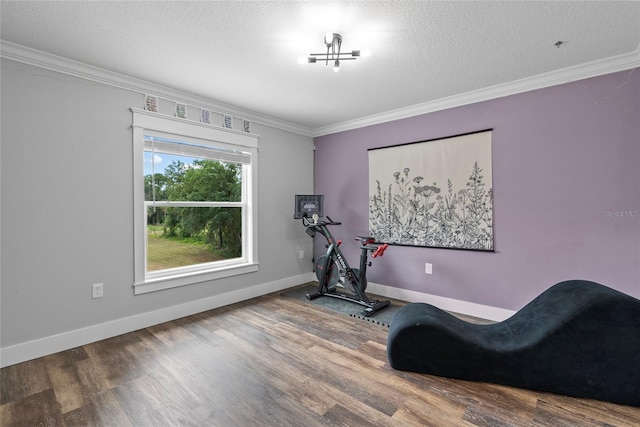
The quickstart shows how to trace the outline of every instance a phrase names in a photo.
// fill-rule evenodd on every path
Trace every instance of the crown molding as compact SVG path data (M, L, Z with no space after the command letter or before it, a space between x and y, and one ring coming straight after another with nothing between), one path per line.
M640 45L635 52L619 55L526 78L452 96L410 106L353 120L313 129L313 137L321 136L407 118L460 106L466 105L566 83L635 68L640 66Z
M562 69L514 81L402 108L313 129L227 104L139 79L5 41L0 39L0 57L41 68L144 94L152 93L161 97L199 107L227 113L256 123L310 137L317 137L330 134L412 117L424 114L544 88L634 68L640 67L640 46L633 52Z
M230 114L260 124L306 136L312 136L312 129L296 124L220 102L191 93L182 91L83 63L6 41L0 39L0 58L6 59L44 69L127 90L143 94L153 94L163 98L181 102L192 106Z

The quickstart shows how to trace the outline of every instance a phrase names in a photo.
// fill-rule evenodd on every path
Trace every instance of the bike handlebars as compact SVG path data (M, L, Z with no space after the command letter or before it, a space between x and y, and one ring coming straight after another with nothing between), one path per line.
M378 244L373 241L373 238L365 237L357 237L356 240L360 241L365 244L362 247L372 251L372 258L375 258L379 256L382 256L389 245L386 243L382 244ZM307 233L314 237L316 231L320 231L324 234L327 233L318 229L311 229L311 227L318 227L330 225L341 225L341 222L337 222L332 220L329 216L326 217L328 221L320 221L312 222L307 216L303 216L302 219L304 225L308 228ZM341 242L339 240L338 246Z
M341 225L341 222L337 222L332 220L329 216L326 217L328 221L322 221L312 222L312 220L305 216L302 219L305 226L309 227L310 226L334 225Z
M327 216L328 222L326 221L324 221L325 225L341 225L341 222L337 222L332 220L329 216Z

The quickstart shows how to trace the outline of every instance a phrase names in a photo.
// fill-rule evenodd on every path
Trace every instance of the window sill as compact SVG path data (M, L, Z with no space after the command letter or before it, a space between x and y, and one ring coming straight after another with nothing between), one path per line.
M143 282L134 284L134 295L138 295L162 290L184 286L244 274L258 272L258 263L252 263L246 264L222 267L211 270L179 274L152 279L148 279Z

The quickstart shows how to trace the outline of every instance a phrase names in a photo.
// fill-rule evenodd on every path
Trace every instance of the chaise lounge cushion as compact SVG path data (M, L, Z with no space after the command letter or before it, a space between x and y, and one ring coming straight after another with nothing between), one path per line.
M387 345L388 358L391 366L396 369L460 379L488 382L636 406L640 406L640 300L597 283L581 280L572 280L556 284L537 297L510 318L502 322L486 325L470 324L429 304L411 303L399 310L392 318Z

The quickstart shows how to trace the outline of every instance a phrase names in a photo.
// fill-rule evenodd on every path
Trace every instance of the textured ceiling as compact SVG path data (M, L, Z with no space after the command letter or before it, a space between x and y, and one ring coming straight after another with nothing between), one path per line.
M637 53L640 43L640 2L603 1L599 2L563 1L496 2L370 1L347 2L145 1L45 1L1 1L1 36L3 40L173 88L306 127L312 130L367 117L621 55ZM343 49L370 49L372 56L344 63L338 73L323 64L297 64L298 57L324 50L323 37L327 30L343 34ZM560 40L564 42L559 48L553 45Z

